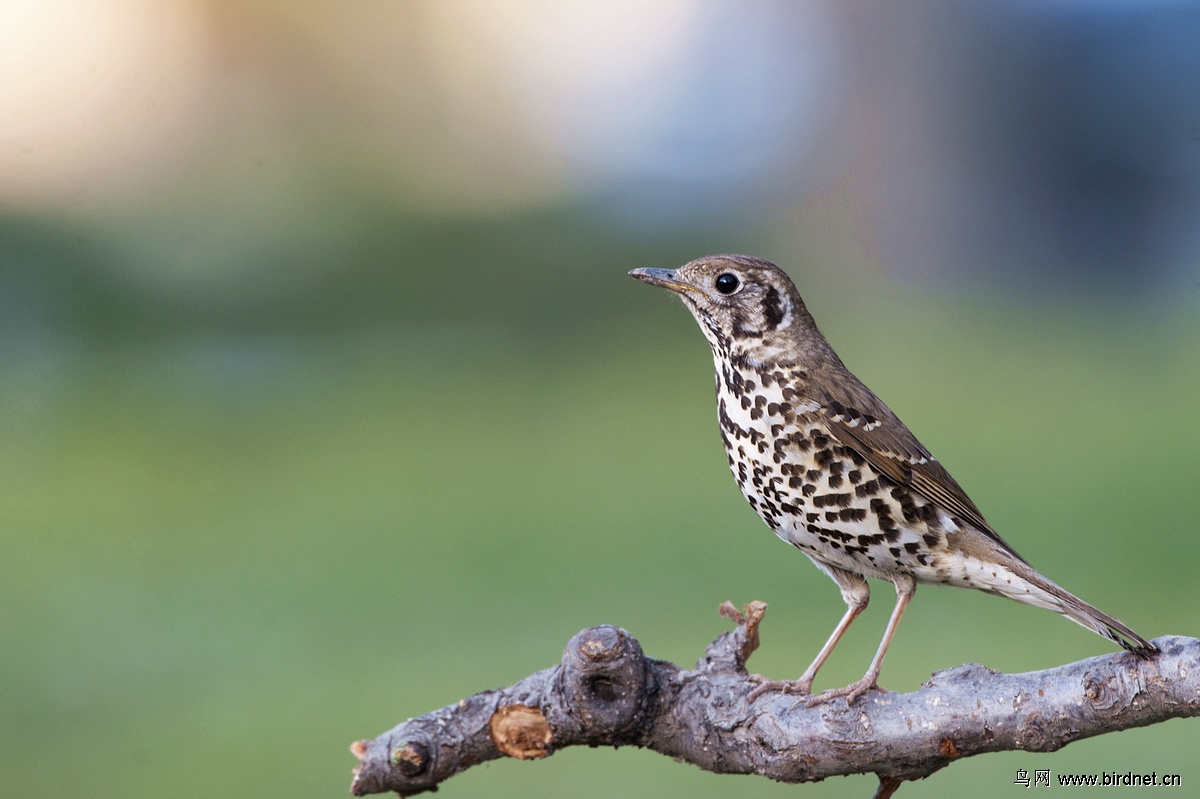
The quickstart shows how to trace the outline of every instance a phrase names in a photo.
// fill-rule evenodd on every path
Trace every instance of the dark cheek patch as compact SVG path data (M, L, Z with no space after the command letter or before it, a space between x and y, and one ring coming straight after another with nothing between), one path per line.
M765 321L769 330L777 328L783 319L784 315L780 294L776 288L770 286L763 300L762 308Z
M743 339L751 337L755 333L746 326L744 315L735 309L731 315L731 333L733 338L738 339Z

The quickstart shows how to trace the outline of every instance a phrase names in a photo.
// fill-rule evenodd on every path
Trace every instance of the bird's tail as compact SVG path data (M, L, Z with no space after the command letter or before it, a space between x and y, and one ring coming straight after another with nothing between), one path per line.
M1047 595L1050 600L1045 606L1088 629L1113 641L1123 648L1144 659L1150 659L1161 651L1157 645L1141 636L1119 620L1103 612L1062 588L1030 568L1022 577Z

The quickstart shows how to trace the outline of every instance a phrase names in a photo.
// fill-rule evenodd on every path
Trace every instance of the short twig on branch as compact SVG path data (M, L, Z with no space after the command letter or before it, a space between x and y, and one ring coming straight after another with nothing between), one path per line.
M840 775L874 772L881 779L877 797L890 796L902 781L923 778L962 757L1004 750L1054 751L1076 740L1174 718L1200 715L1200 639L1166 636L1155 640L1163 652L1149 662L1122 652L1035 672L1007 676L974 663L938 672L916 692L906 694L872 691L848 706L841 700L808 709L791 696L768 693L749 705L746 660L758 645L758 629L766 604L753 601L742 613L726 602L720 612L737 622L736 630L719 635L693 671L644 656L637 641L622 629L606 625L583 630L568 643L561 664L534 674L508 688L480 693L399 725L375 739L358 741L351 748L359 760L351 790L356 796L393 790L405 797L436 789L438 784L469 767L505 755L522 759L543 757L571 745L640 745L718 773L756 774L791 784Z

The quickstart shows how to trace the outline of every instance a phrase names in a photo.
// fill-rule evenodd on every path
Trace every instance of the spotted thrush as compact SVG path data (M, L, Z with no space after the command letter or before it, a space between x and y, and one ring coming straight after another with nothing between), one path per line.
M678 269L633 269L630 276L674 292L690 310L708 341L714 357L719 425L729 465L743 496L778 537L802 551L840 587L847 610L811 664L796 681L768 681L756 675L751 701L770 689L802 694L808 706L844 696L848 704L876 686L885 653L918 582L973 588L1057 612L1146 659L1158 652L1158 647L1115 618L1086 603L1037 572L996 533L960 486L889 408L844 366L816 325L789 276L771 262L745 255L716 255L698 259ZM868 576L893 582L898 596L876 654L863 678L849 685L811 696L812 681L846 630L869 602Z

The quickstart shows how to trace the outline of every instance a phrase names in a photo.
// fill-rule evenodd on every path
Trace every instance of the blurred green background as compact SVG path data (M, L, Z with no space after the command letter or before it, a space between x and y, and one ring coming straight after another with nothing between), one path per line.
M1195 87L1170 68L1179 31L1200 30L1187 7L1059 4L1053 14L997 3L933 17L865 4L588 4L183 2L151 4L0 3L0 634L0 788L11 797L342 796L350 783L350 741L555 663L572 633L600 622L625 626L652 656L690 665L728 624L715 613L721 600L770 602L755 670L796 677L844 610L834 585L765 529L739 496L719 448L707 346L679 303L624 276L632 266L674 266L709 252L752 252L786 266L839 354L950 468L995 526L1039 570L1149 636L1197 633L1195 503L1200 432L1200 278L1195 270L1196 124L1160 112L1149 145L1116 122L1122 96L1157 96L1168 112ZM1004 671L1040 669L1111 650L1105 641L1054 615L979 594L923 587L890 650L883 685L912 691L933 671L973 660ZM579 750L538 762L490 762L444 784L445 796L866 796L875 785L867 775L800 787L709 774L643 751ZM1160 772L1197 782L1195 723L1179 721L1077 743L1054 755L1010 753L966 760L907 790L944 797L1008 793L1018 770ZM818 688L856 680L873 654L893 599L886 583L821 675ZM1019 81L1031 54L1071 66L1057 104L1053 74L1032 85ZM1009 133L983 125L965 97L1001 98ZM1150 53L1115 70L1098 53Z

